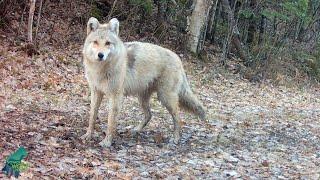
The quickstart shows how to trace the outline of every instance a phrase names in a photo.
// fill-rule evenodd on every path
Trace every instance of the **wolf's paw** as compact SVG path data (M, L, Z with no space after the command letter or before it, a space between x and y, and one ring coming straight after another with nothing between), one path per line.
M92 132L88 132L88 130L85 135L84 133L84 135L80 137L83 141L88 141L92 139Z
M111 139L107 138L106 138L100 142L99 145L104 148L108 148L111 147L112 141Z

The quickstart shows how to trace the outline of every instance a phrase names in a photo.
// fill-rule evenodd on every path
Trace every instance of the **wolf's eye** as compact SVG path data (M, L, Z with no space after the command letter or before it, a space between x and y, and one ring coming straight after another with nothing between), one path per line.
M98 41L93 41L93 44L98 45L99 44Z
M111 43L108 41L106 41L105 45L106 43L106 46L109 46Z

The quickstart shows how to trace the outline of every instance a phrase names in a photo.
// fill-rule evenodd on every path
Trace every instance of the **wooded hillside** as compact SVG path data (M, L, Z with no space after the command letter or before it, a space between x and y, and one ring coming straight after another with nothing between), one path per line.
M122 1L100 0L60 1L38 0L34 1L14 0L1 0L0 25L2 31L15 34L13 42L18 43L28 42L33 37L37 51L44 49L43 45L50 44L62 47L82 43L85 35L83 30L88 18L93 16L102 21L106 21L112 17L118 18L121 23L121 38L126 41L138 40L151 42L178 49L184 52L190 52L201 60L207 62L213 62L211 54L217 56L221 65L227 67L231 65L235 72L252 81L260 81L266 78L273 79L278 79L284 76L299 80L307 78L319 80L319 56L320 2L316 0L298 0L270 1L248 0L193 0L162 0L152 1L130 0ZM35 9L32 8L31 4L35 2ZM28 33L28 29L33 32ZM32 24L28 23L31 19Z

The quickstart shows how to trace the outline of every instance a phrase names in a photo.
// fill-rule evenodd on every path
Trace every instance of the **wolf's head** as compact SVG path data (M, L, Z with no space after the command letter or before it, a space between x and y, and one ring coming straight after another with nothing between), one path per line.
M87 27L87 36L85 41L84 48L83 52L86 58L90 61L106 61L118 53L118 48L117 47L121 41L118 36L119 32L119 21L115 18L111 19L108 23L104 24L100 24L98 20L96 18L92 17L88 20Z

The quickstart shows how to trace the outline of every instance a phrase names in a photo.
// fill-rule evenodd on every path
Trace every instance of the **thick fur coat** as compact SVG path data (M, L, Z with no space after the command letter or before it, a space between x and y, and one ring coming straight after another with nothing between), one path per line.
M117 19L111 19L107 24L100 24L96 18L90 18L87 27L87 37L84 44L83 53L85 70L85 74L88 81L91 93L91 99L89 125L87 133L81 137L87 140L91 138L94 130L94 124L97 117L97 113L103 97L105 94L109 99L108 126L105 139L99 145L106 147L111 146L116 127L117 116L121 107L122 99L124 95L132 95L137 96L144 112L146 118L131 132L135 133L141 131L151 119L151 113L149 101L152 93L156 92L160 102L164 105L171 115L174 123L174 142L178 143L180 136L180 129L179 106L194 113L202 119L205 119L205 111L202 105L192 92L188 83L180 58L173 52L168 49L150 43L134 42L123 43L119 37L119 23Z

